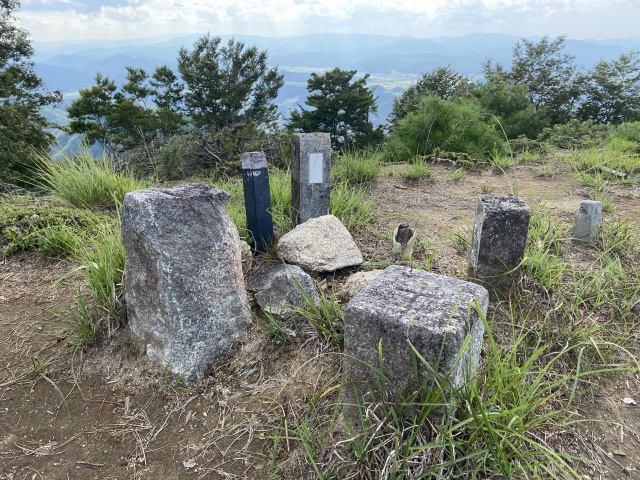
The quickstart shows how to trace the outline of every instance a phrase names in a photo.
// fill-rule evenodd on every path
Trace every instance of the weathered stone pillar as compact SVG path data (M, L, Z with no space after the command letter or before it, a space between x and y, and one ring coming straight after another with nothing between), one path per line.
M346 308L344 340L344 376L347 402L374 400L366 393L385 388L392 388L396 392L400 392L412 382L420 383L434 371L446 377L453 388L462 387L477 370L484 331L484 325L476 309L476 301L482 311L486 314L489 298L486 288L476 284L411 268L395 265L387 268L349 302ZM427 367L418 361L418 379L415 375L411 349L409 341L432 368ZM380 369L379 348L380 341L382 352L382 369L385 376L393 385L381 385L379 376L375 371Z
M471 245L470 264L470 272L471 276L498 293L511 290L519 276L519 266L524 254L527 239L530 216L530 209L520 197L499 197L484 195L477 200L476 214Z
M241 249L237 229L224 209L230 198L227 192L204 185L189 184L170 189L152 188L128 193L125 197L121 216L123 241L127 256L126 262L124 291L128 318L132 331L146 343L148 358L169 366L172 373L185 374L187 382L202 379L208 368L245 334L250 325L251 319L247 304L241 261Z
M326 133L294 133L292 137L292 221L294 227L308 219L328 215L330 210L330 196L331 186L330 179L331 145L330 135Z
M586 200L581 202L579 209L576 214L574 227L572 232L573 238L584 242L591 243L596 241L599 231L602 214L602 202L589 200Z

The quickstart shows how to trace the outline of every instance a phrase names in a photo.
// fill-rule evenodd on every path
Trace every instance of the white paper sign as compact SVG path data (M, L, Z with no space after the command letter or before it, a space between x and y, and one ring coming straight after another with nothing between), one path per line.
M323 181L323 153L313 153L309 155L309 184L321 184Z

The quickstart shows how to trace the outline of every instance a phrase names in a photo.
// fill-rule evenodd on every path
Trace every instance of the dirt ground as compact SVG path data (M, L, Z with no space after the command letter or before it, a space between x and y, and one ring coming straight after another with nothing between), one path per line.
M340 374L340 358L317 341L304 341L275 349L264 331L256 325L246 339L200 383L186 390L160 367L147 362L141 347L125 328L110 342L74 355L63 353L68 344L55 326L71 316L75 298L82 290L73 277L54 283L70 270L70 265L41 258L37 253L25 252L0 261L0 480L36 479L257 479L269 477L270 443L262 438L260 424L272 421L282 404L304 402L321 388L321 379ZM397 175L404 166L387 167L370 192L376 207L376 228L383 233L391 232L399 222L410 222L435 253L432 268L438 273L455 275L465 271L469 259L455 249L449 229L470 236L476 200L480 194L509 195L515 191L514 180L495 170L467 175L455 182L450 177L455 168L446 163L435 165L436 180L411 184ZM608 474L592 468L584 469L585 478L640 478L640 407L622 402L627 397L640 401L639 377L628 376L622 379L604 379L591 398L577 405L577 418L593 419L583 424L581 441L565 447L609 468ZM557 167L552 176L539 177L535 166L520 166L517 175L517 191L532 208L546 208L557 221L571 225L581 200L588 199L588 190L575 181L570 170ZM640 185L618 186L610 193L615 211L603 214L605 223L620 219L635 221L640 217ZM364 242L356 238L366 260L380 257L391 250L388 238ZM571 247L570 256L577 262L589 261L593 253L584 247ZM50 360L48 369L37 369ZM305 364L295 376L293 371Z

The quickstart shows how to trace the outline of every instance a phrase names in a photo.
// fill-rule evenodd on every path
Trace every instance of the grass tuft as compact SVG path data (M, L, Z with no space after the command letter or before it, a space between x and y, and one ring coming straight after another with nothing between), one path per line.
M44 154L40 156L37 165L39 171L38 176L37 186L79 208L114 206L122 202L126 193L148 187L152 182L138 180L123 172L118 172L106 157L98 160L94 159L89 150L84 150L72 157L64 157L58 160L54 160Z

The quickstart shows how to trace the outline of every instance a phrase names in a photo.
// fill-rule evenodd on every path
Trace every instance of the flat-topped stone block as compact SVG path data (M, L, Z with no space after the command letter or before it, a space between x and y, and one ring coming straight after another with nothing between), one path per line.
M387 268L349 302L346 308L344 342L344 377L348 392L353 391L366 401L368 392L372 389L392 387L388 385L380 385L378 376L373 372L380 367L379 352L379 342L382 348L382 366L384 374L392 383L396 392L402 391L413 381L421 382L431 374L430 370L419 362L418 378L415 377L410 343L434 370L446 376L453 388L462 387L477 370L484 331L484 325L476 309L476 301L482 311L486 313L489 297L487 290L480 285L398 265Z
M470 261L470 274L482 284L498 291L507 291L514 287L519 275L519 266L524 254L527 240L530 215L530 209L520 197L499 197L488 195L483 195L478 198L471 246Z

